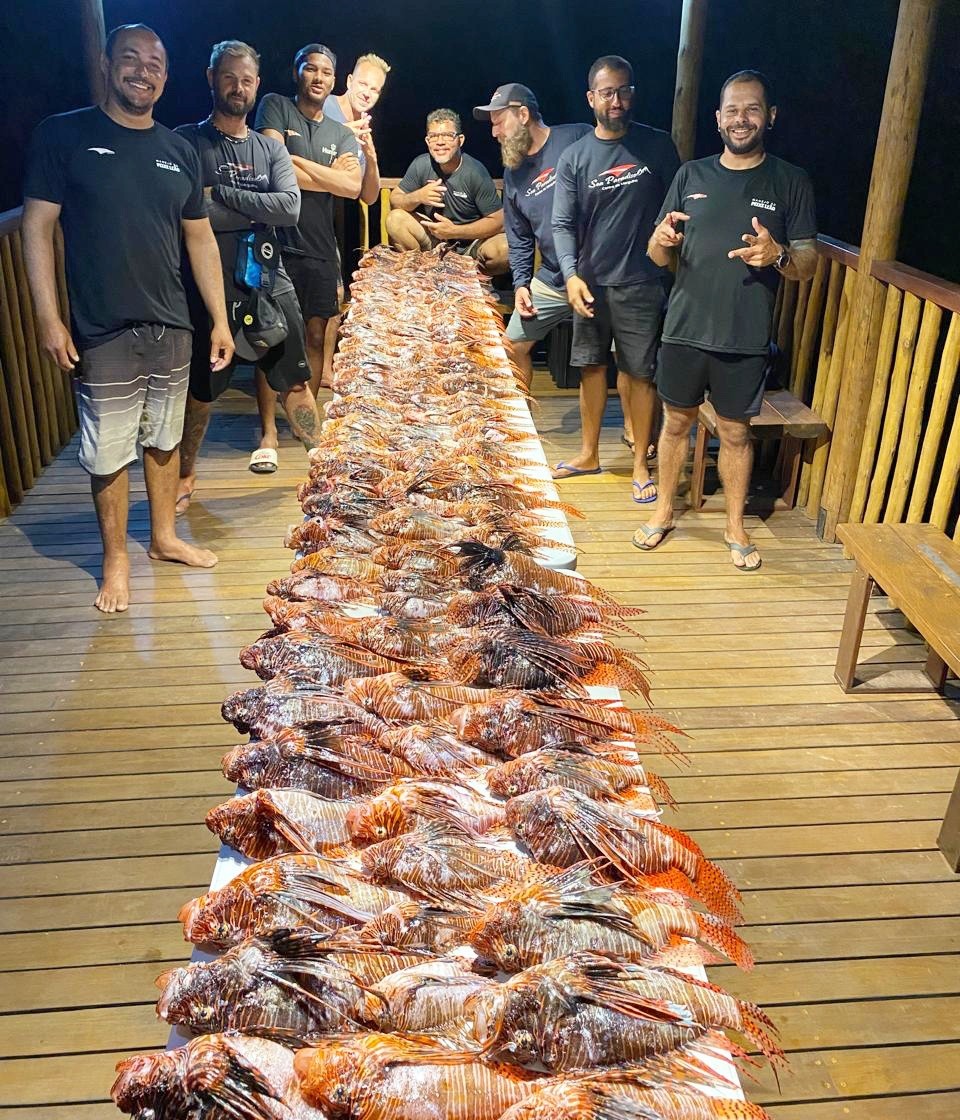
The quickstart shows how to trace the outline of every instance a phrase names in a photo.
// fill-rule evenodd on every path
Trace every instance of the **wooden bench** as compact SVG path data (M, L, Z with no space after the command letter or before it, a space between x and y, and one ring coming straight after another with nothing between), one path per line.
M836 534L856 563L850 588L834 676L846 693L854 686L858 655L869 597L876 583L881 587L927 642L929 652L923 671L938 692L943 690L949 670L960 676L960 548L934 526L910 524L872 525L847 524L838 526ZM954 871L960 870L960 774L958 776L937 842Z
M804 441L823 437L828 431L827 425L818 415L786 390L765 392L759 414L750 420L751 434L755 440L781 439L783 443L780 459L781 501L786 508L792 509L795 504ZM702 507L707 447L710 437L717 435L717 415L710 401L705 401L699 409L689 500L694 511Z

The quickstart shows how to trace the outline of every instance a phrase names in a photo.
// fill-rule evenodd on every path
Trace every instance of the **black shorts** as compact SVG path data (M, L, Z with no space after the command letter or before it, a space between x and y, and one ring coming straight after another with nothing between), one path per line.
M760 413L770 356L704 350L680 343L665 342L661 345L656 382L659 396L666 403L682 408L696 408L708 395L717 414L725 419L744 420Z
M314 317L329 319L339 314L338 286L341 280L338 261L322 261L314 258L285 254L284 266L294 285L305 322Z
M665 289L660 279L631 285L608 287L594 285L589 288L594 298L594 315L591 319L573 314L573 338L570 361L571 366L607 365L612 341L615 345L618 370L636 379L650 380L654 377L665 304Z
M270 387L280 394L310 380L310 370L307 358L303 318L296 295L292 290L272 296L283 312L287 325L287 337L260 357L255 365L263 371ZM236 367L241 364L253 364L236 357L226 368L215 372L210 370L210 344L209 321L206 317L201 324L195 320L189 386L191 395L198 401L210 403L219 398L229 385ZM243 303L227 300L227 308L232 330L240 329L240 323L233 320L234 313L242 310Z

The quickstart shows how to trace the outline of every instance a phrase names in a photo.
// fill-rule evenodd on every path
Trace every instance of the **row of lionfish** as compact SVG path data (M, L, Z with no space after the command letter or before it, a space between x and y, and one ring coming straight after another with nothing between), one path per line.
M472 262L451 253L398 254L381 247L361 260L335 366L335 396L299 497L305 515L286 540L296 554L289 576L270 582L264 604L272 627L239 657L262 681L227 698L222 716L250 738L223 757L223 772L239 792L207 814L208 828L251 862L229 883L185 904L179 913L186 939L205 951L204 958L159 976L158 1015L193 1036L185 1046L120 1062L112 1096L121 1110L142 1120L575 1120L762 1120L766 1112L740 1098L731 1063L782 1062L775 1027L761 1009L698 977L707 962L754 963L737 929L740 892L689 836L660 818L674 803L667 782L646 765L651 753L682 765L679 730L651 712L644 662L614 641L637 638L631 610L582 578L547 565L568 507L531 472L530 440L518 419L528 404L504 358L500 331ZM597 686L635 695L641 707L597 696Z

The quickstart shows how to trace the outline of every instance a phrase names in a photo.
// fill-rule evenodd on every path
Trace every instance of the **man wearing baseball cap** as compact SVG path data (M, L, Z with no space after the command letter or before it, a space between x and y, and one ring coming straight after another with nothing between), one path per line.
M473 108L474 119L491 121L493 137L499 142L504 166L503 208L505 229L515 293L515 307L507 328L507 336L512 345L514 358L529 386L532 375L532 348L558 324L572 316L555 250L552 227L552 211L557 162L562 151L591 130L587 123L549 126L543 121L535 94L521 83L506 83L496 89L488 104ZM535 250L540 247L541 267L534 273Z

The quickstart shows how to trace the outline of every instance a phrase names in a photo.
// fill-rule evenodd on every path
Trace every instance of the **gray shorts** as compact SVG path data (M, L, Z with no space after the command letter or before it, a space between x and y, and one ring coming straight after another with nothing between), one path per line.
M555 290L534 277L530 285L531 298L537 313L534 318L523 318L516 309L510 318L506 331L507 338L514 342L536 342L542 340L558 324L569 319L573 315L564 291Z
M617 370L637 379L652 380L656 370L656 361L666 300L663 282L658 279L630 285L609 287L590 285L594 301L594 318L573 315L573 338L570 365L577 367L607 364L612 341L616 349Z
M103 344L83 352L77 382L77 396L81 435L79 462L91 475L110 476L137 459L137 445L168 451L177 447L181 440L191 357L191 331L141 323Z

